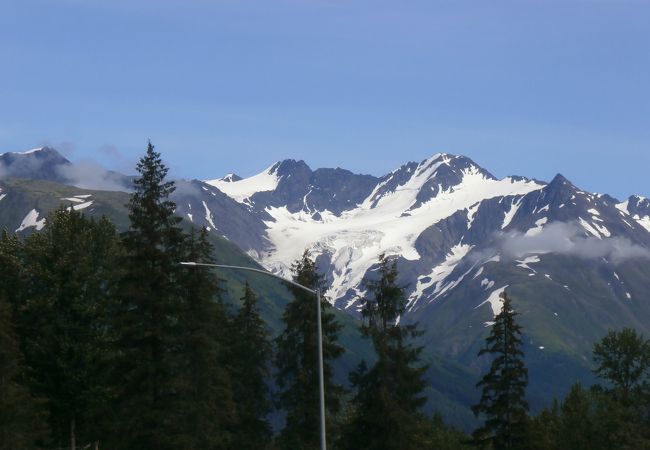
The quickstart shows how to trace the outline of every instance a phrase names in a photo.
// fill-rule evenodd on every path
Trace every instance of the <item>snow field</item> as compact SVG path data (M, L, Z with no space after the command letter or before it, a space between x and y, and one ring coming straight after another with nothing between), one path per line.
M435 155L420 164L409 179L392 191L379 195L380 190L390 179L378 185L370 195L354 209L343 212L339 217L328 211L321 212L320 220L313 219L310 213L303 211L292 213L285 207L266 209L274 220L266 222L269 237L273 249L259 261L267 268L289 277L291 263L300 257L304 249L309 249L315 257L324 253L330 254L334 265L332 286L327 293L330 299L340 298L351 288L359 285L368 269L376 263L381 252L391 256L399 255L408 260L417 260L421 258L415 247L415 241L424 230L458 211L468 210L482 200L502 196L521 196L544 186L532 181L516 181L510 178L496 180L485 177L476 166L464 170L462 182L452 188L440 191L438 195L415 209L411 209L416 202L417 195L424 184L435 176L436 169L450 161L446 155ZM449 272L450 261L446 260L437 268L432 268L432 278L440 282L440 274ZM418 283L416 290L422 291L429 286L426 282ZM460 247L452 251L452 258L456 258Z

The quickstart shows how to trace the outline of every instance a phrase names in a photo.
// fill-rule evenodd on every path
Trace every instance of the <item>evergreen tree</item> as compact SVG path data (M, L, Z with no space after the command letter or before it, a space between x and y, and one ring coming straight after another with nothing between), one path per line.
M405 308L404 288L397 284L398 273L395 261L391 262L382 254L379 260L379 280L365 282L372 296L363 299L362 313L364 318L363 332L371 338L379 360L369 370L363 361L357 370L351 374L350 378L357 391L354 401L355 410L342 441L342 446L349 448L404 450L420 448L429 433L425 418L419 411L426 401L423 391L426 384L423 377L427 367L419 363L422 347L415 347L409 341L419 335L416 325L401 325L398 320Z
M0 295L3 295L6 301L13 305L17 305L23 292L24 282L24 249L23 242L14 234L9 234L5 228L0 235Z
M540 412L540 414L529 421L526 440L530 450L550 450L558 448L558 431L560 427L560 405L556 398L552 405Z
M47 432L45 408L42 401L33 398L25 384L25 375L22 355L19 348L18 342L13 331L13 325L10 306L4 299L4 294L0 293L0 450L31 450L44 443L47 436Z
M134 191L128 204L130 227L122 236L126 254L122 263L126 273L121 282L115 325L117 332L116 347L120 355L115 367L115 381L119 404L115 424L117 440L113 443L116 448L165 450L175 448L175 442L183 437L178 425L183 422L179 395L180 391L183 341L181 316L183 312L183 286L179 281L183 275L179 261L183 260L186 243L184 234L179 226L181 219L174 214L175 204L168 198L175 188L174 183L165 180L168 170L150 142L146 152L136 166L140 176L134 182Z
M608 382L608 387L605 391L609 400L619 404L624 408L629 410L628 414L632 416L631 420L642 433L645 439L650 441L650 342L632 328L625 328L620 331L609 331L605 337L594 346L593 357L596 364L595 373L602 379Z
M242 305L235 318L233 335L234 341L232 345L232 357L234 368L234 379L235 397L237 401L237 418L236 437L237 447L242 450L261 450L268 447L271 439L271 429L266 417L271 409L270 392L268 382L271 361L272 349L269 339L269 332L257 306L257 298L247 282L244 288L244 293L241 299Z
M419 448L435 450L453 450L470 449L472 448L469 443L468 436L464 433L451 427L444 423L442 416L437 412L426 424L427 428L426 433Z
M30 235L24 245L24 283L22 297L17 307L16 319L30 373L33 391L48 401L50 412L50 424L54 445L76 448L78 442L86 443L98 441L106 430L102 428L102 418L105 414L108 392L104 375L109 358L109 313L113 287L119 274L116 259L119 249L119 242L113 225L106 219L95 221L74 210L60 209L49 215L42 232Z
M183 287L185 301L181 315L182 331L182 365L179 372L181 381L179 396L181 400L181 419L177 424L178 428L174 442L175 448L192 449L219 449L242 448L238 441L234 440L233 431L235 424L235 403L233 397L228 342L229 318L221 296L220 280L212 270L191 267L184 269L180 282ZM213 247L207 239L207 231L204 227L199 233L192 229L187 241L186 260L204 263L213 263Z
M598 386L592 386L591 390L585 391L591 405L590 415L587 419L592 425L591 447L583 446L583 448L600 449L604 450L613 448L622 449L650 449L650 441L643 438L644 428L639 422L638 411L615 398L608 392L604 391ZM565 425L563 430L568 431L570 427ZM584 442L589 442L589 438L585 436Z
M576 450L645 449L650 448L650 441L643 439L642 428L637 425L634 411L613 398L609 393L596 386L588 390L583 388L579 383L574 385L560 406L556 401L554 406L541 412L537 417L531 420L526 448L545 450L560 450L569 449Z
M286 412L286 425L278 437L278 448L292 450L303 450L318 449L320 445L319 431L320 427L318 357L316 300L313 294L298 288L291 287L295 299L287 305L282 317L285 328L276 341L277 348L276 363L277 370L276 381L280 389L279 404ZM343 388L333 382L333 369L330 362L341 356L344 350L337 342L340 326L331 312L329 303L323 299L320 304L322 321L324 375L326 417L328 430L331 429L340 410L340 399ZM306 250L302 257L293 265L294 281L311 289L322 289L322 277L317 273L315 264Z
M561 406L561 411L559 428L556 432L558 436L558 445L578 450L583 449L585 450L593 448L599 443L595 440L597 430L594 429L593 419L594 413L594 406L591 398L588 392L583 389L580 384L574 385Z
M490 370L476 385L482 389L481 401L472 408L477 416L481 414L486 416L485 424L474 432L474 440L478 446L492 446L496 448L521 448L525 439L528 405L525 397L528 375L523 359L521 328L515 321L516 312L512 308L510 299L504 291L501 298L503 302L501 311L496 317L490 333L486 340L486 346L478 352L480 357L485 354L494 355Z
M594 345L593 358L596 365L595 374L613 385L613 394L624 404L628 405L636 402L648 394L650 387L650 342L631 328L624 328L619 332L610 330L604 338Z

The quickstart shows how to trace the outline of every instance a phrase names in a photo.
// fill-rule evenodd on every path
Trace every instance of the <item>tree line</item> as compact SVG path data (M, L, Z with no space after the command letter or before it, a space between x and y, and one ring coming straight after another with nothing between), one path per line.
M175 188L159 155L151 144L137 166L138 175L128 206L130 228L120 234L108 219L93 220L70 208L50 213L43 230L22 239L5 231L0 238L0 450L83 448L130 449L269 449L306 450L319 448L319 404L315 298L308 292L290 286L293 297L282 314L283 330L273 339L259 311L257 293L246 283L237 309L224 302L224 282L213 271L179 265L180 261L214 262L214 251L205 229L184 231L170 196ZM491 360L490 369L476 386L483 392L474 411L485 423L470 436L445 425L440 415L424 415L427 366L421 360L418 325L399 323L406 304L405 288L398 283L397 262L382 255L361 299L361 330L376 352L375 362L362 361L349 375L349 387L335 383L333 365L345 350L338 342L339 326L327 300L321 300L326 414L329 446L334 449L404 449L519 448L548 449L649 448L650 390L650 343L632 330L609 333L593 350L598 373L607 384L588 388L576 384L566 398L532 417L525 399L527 376L517 315L507 294L479 356ZM311 289L324 291L324 281L308 252L292 265L294 281Z

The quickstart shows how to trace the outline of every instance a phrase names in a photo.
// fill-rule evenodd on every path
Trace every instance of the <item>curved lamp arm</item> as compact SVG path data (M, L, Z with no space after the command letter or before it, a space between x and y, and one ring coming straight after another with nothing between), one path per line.
M218 268L248 271L263 274L280 280L293 286L304 290L315 295L317 302L317 322L318 344L319 380L320 412L321 446L321 450L326 450L326 436L325 413L323 355L322 323L321 320L321 295L319 290L314 290L293 281L264 270L242 266L206 263L190 262L181 262L180 265L191 266L198 266Z

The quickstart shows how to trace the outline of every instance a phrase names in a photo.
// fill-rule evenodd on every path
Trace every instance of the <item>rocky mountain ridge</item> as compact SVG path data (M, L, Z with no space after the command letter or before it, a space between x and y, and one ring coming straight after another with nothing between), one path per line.
M401 320L418 323L425 332L423 340L431 351L471 369L482 363L474 358L499 307L499 294L507 288L520 314L526 337L526 357L531 369L531 400L539 404L565 392L572 379L589 380L591 346L611 328L633 326L650 335L650 203L647 199L633 195L622 202L608 195L585 192L559 174L548 182L515 176L498 179L467 157L439 153L423 161L406 163L385 176L358 175L341 168L312 170L304 161L285 160L252 177L242 178L233 174L212 180L179 181L174 196L178 214L194 225L207 227L214 235L223 236L269 270L288 276L293 261L307 248L315 256L328 284L327 296L336 307L357 316L359 298L366 291L362 280L373 277L378 254L384 253L397 259L402 283L407 287L408 307ZM112 210L111 196L104 191L62 193L45 200L41 193L55 188L43 185L27 194L23 183L7 177L0 179L0 220L11 231L27 233L42 226L45 215L57 202L92 213ZM72 164L53 158L49 168L29 174L26 178L52 180L58 166ZM32 157L39 151L11 158Z

